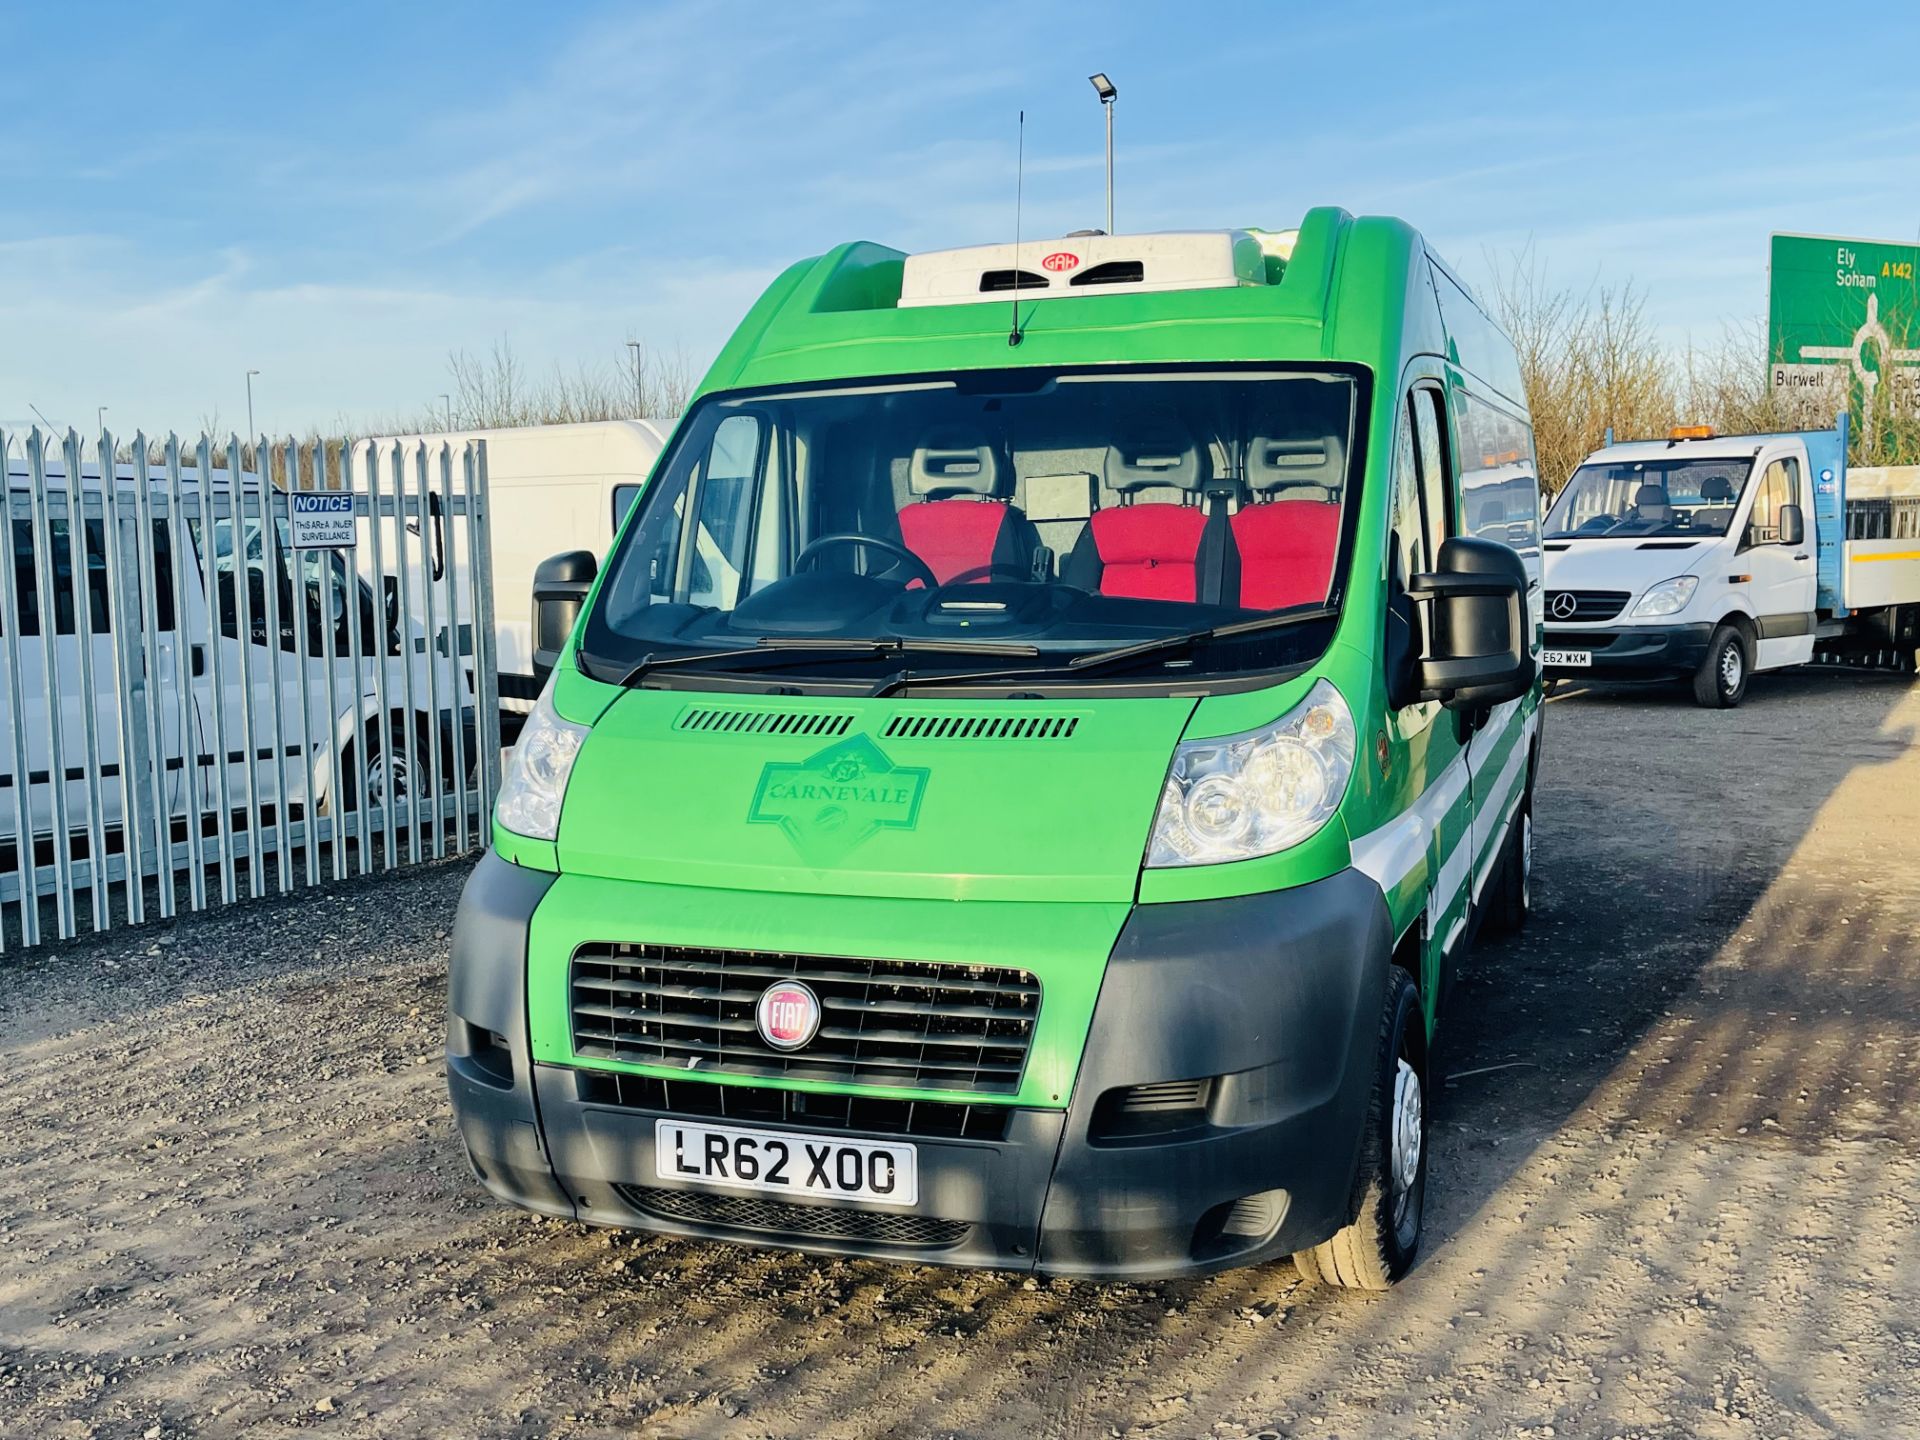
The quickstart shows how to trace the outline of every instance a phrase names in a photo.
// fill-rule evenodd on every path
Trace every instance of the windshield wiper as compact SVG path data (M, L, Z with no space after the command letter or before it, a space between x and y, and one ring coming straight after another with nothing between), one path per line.
M1068 664L1074 671L1127 661L1168 651L1179 652L1208 641L1232 638L1286 628L1301 623L1338 616L1338 607L1318 604L1290 607L1249 620L1202 630L1157 637L1077 657Z
M1041 653L1035 645L1007 642L928 639L866 639L844 640L827 637L763 637L753 645L723 650L660 657L650 652L629 668L615 683L627 688L652 671L750 658L776 665L800 663L807 659L826 657L873 658L896 654L921 652L1034 657Z
M912 675L904 671L880 684L871 694L877 698L921 684L979 684L1036 678L1047 679L1074 678L1094 667L1120 663L1169 650L1183 650L1209 640L1229 639L1337 616L1340 611L1333 605L1294 606L1249 620L1204 630L1157 637L1077 657L1063 666L1006 669L950 674Z

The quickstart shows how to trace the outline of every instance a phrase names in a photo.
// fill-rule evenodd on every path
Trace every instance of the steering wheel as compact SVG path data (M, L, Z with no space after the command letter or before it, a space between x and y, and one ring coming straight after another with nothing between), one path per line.
M908 566L927 589L937 587L937 579L931 568L918 556L901 544L879 537L854 533L836 533L818 537L804 547L794 559L795 574L805 568L819 554L833 547L847 545L862 546L881 550L893 557L897 564L886 567L888 572L902 565Z

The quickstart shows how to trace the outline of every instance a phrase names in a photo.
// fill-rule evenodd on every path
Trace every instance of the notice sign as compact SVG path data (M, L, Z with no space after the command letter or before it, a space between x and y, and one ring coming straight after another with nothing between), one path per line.
M343 549L355 547L357 535L353 494L341 492L289 492L291 545L296 549Z

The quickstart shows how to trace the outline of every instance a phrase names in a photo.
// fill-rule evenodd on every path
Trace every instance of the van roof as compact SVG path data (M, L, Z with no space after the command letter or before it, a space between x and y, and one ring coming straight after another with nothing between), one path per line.
M1405 353L1444 354L1519 406L1525 398L1511 347L1496 323L1406 222L1321 206L1307 212L1296 231L1187 230L1148 235L1085 235L909 254L870 242L853 242L792 266L774 281L742 322L704 380L701 391L956 370L1112 363L1120 340L1127 358L1140 363L1347 362L1395 374Z
M677 422L672 417L628 418L522 426L462 429L405 434L397 433L372 437L380 443L403 441L458 442L472 440L526 439L531 438L560 441L589 438L609 431L628 432L650 442L656 450L662 447Z
M1709 438L1673 440L1664 439L1622 442L1597 450L1586 457L1590 461L1604 456L1609 462L1636 462L1693 458L1704 459L1750 458L1761 445L1774 438L1800 438L1791 436L1747 435L1729 435Z
M1059 239L976 246L911 255L903 261L900 308L940 304L1007 304L1015 293L1028 302L1095 293L1114 295L1279 284L1298 232L1269 235L1257 231L1237 229L1113 235L1078 234Z

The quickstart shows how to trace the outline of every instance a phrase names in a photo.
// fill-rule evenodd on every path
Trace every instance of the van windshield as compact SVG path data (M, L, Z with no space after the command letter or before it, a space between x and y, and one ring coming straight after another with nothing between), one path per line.
M681 672L777 669L780 679L880 680L905 665L917 676L1027 668L1055 670L1077 658L1298 610L1303 621L1154 651L1124 673L1177 666L1183 677L1285 668L1313 659L1330 637L1354 495L1352 456L1360 381L1352 375L1278 369L1097 369L976 372L711 396L691 412L614 551L581 647L590 674L618 680L643 660L671 659Z
M1574 474L1548 513L1544 534L1549 538L1680 536L1718 537L1726 535L1753 464L1752 456L1662 459L1583 465Z

